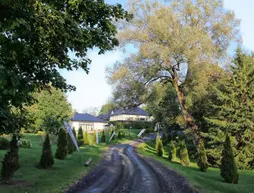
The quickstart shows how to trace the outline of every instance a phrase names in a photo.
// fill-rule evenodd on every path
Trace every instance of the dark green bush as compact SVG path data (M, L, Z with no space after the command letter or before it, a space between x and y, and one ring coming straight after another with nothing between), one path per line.
M103 143L107 142L106 141L105 131L103 130L101 138L101 142Z
M199 143L198 148L197 146L198 158L197 164L202 172L208 171L207 170L209 166L208 165L207 159L206 152L203 141L201 140Z
M67 155L67 135L65 130L64 129L60 129L58 136L57 150L55 156L57 159L61 159L61 160L65 159L65 158Z
M15 169L12 164L12 156L10 151L8 151L5 155L5 156L2 162L1 175L1 181L2 181L7 184L9 184L12 177L14 173Z
M13 134L12 139L10 142L10 150L12 158L12 166L14 169L15 172L18 168L19 170L20 165L19 164L19 152L18 154L19 149L17 135L15 134Z
M52 153L51 146L50 142L49 135L47 134L45 139L43 145L42 153L39 165L41 169L42 168L44 169L51 168L53 166L54 162L53 156Z
M20 139L19 143L19 147L24 148L32 148L32 144L31 140L27 139Z
M72 131L73 133L74 137L77 141L76 131L74 127ZM71 151L75 152L76 151L76 147L74 143L72 143L72 146L73 150Z
M190 162L187 148L185 142L185 140L182 140L180 143L180 161L182 165L187 166L191 163Z
M0 137L0 150L8 150L10 146L9 144L9 140L3 137Z
M80 146L84 145L84 139L82 127L79 127L78 134L78 146Z
M221 176L226 182L231 183L237 184L239 179L239 174L238 174L234 158L231 143L230 138L227 134L226 137L226 139L223 146L224 148L222 152L222 156L220 168L220 174Z
M174 144L173 140L170 140L169 145L169 157L168 157L170 161L174 161L176 158L176 148Z
M122 135L120 130L118 133L118 139L122 139Z
M72 154L73 152L73 143L71 138L68 132L67 135L67 148L68 154Z

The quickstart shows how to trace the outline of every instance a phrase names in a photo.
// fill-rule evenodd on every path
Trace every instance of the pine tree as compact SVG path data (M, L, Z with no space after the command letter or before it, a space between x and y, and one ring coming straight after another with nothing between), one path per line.
M106 141L105 131L103 129L101 140L102 143L105 143Z
M15 171L20 167L19 164L18 144L17 135L15 134L13 134L12 139L10 142L10 150L6 153L3 162L2 160L1 178L2 179L4 183L10 183L10 181Z
M77 141L76 132L75 128L74 127L72 131L73 133L74 137ZM76 151L76 147L74 143L72 143L72 152L75 152Z
M183 166L188 166L190 163L188 152L185 142L185 140L182 140L180 143L180 161Z
M162 140L160 139L158 139L157 142L156 148L157 147L156 151L158 155L158 156L162 157L163 155L163 150L164 152L163 147Z
M61 160L65 159L65 158L67 155L67 135L65 130L64 129L60 129L58 136L57 149L56 153L55 155L57 159L61 159Z
M73 143L71 137L69 133L67 133L67 148L68 154L72 154L73 152Z
M86 145L90 145L89 136L87 129L85 132L84 143Z
M176 158L176 148L174 144L173 140L170 140L169 147L169 157L168 157L170 161L174 161Z
M220 168L220 174L221 176L226 182L231 183L237 184L238 183L239 175L237 172L237 168L235 162L233 154L233 149L232 151L231 143L229 135L226 135L226 139L224 143L224 148L222 152L222 156Z
M84 145L84 139L82 127L79 127L78 134L78 145L80 146Z
M206 152L203 141L201 140L198 145L197 149L198 155L198 160L197 164L202 172L208 171L207 170L209 166L208 165L207 159Z
M12 139L10 142L10 150L12 158L12 166L14 169L14 171L18 170L20 166L19 163L19 149L17 135L15 134L13 134Z
M119 131L118 134L118 139L121 140L122 138L121 131Z
M40 162L39 164L40 168L45 168L43 169L51 168L53 166L54 162L54 160L52 154L51 146L49 136L47 133L45 140L43 144L43 148L41 157Z
M162 138L162 142L164 146L166 145L168 141L167 142L167 138L164 132L163 133Z
M218 150L222 150L225 133L229 133L232 138L232 147L235 153L235 158L236 164L239 169L254 169L253 163L254 145L253 141L254 137L253 129L254 125L253 119L254 115L254 83L253 79L254 69L254 57L243 53L241 49L238 47L234 61L234 66L232 66L232 74L227 80L222 82L218 87L213 86L214 99L211 108L214 111L206 119L211 126L208 132L210 148L208 147L209 158L211 157L219 163L220 154Z

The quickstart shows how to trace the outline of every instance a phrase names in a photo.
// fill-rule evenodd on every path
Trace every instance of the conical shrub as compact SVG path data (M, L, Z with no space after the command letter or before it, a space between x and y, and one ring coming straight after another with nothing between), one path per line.
M230 137L227 135L226 134L226 139L224 143L224 148L222 152L222 156L220 168L220 174L221 176L226 182L231 183L237 184L239 179L239 174L238 174L235 162L231 145Z
M89 136L87 129L85 132L84 143L86 145L90 145Z
M160 158L163 154L163 150L164 152L163 147L162 141L160 138L156 140L156 151L159 157L160 155Z
M1 175L1 181L3 181L3 183L9 184L14 173L15 169L12 164L12 156L10 151L8 151L5 155L5 156L2 162Z
M52 153L51 146L50 142L49 135L47 134L44 142L43 145L42 153L39 165L41 169L42 168L44 169L51 168L53 166L54 162L53 156Z
M19 161L19 149L17 135L15 134L13 134L12 139L10 142L10 150L12 158L12 166L14 170L14 171L18 170L20 166Z
M118 134L118 139L121 140L122 138L121 131L119 131Z
M199 143L198 148L197 146L198 160L197 164L201 171L203 172L207 171L208 167L209 167L208 164L207 159L206 152L203 141L201 140Z
M73 133L74 137L77 141L76 132L75 128L74 127L72 131ZM74 143L72 143L72 152L75 152L76 151L76 147Z
M78 145L80 146L84 145L84 139L82 127L79 127L78 134Z
M168 159L171 161L177 160L176 159L176 148L173 141L174 140L170 140L169 147L169 155Z
M168 143L167 137L166 136L164 132L163 131L162 139L161 139L164 146Z
M56 158L61 160L65 159L65 158L67 155L67 135L65 130L63 129L62 128L59 132L58 136L57 149L55 156Z
M72 154L73 152L73 143L71 137L69 133L67 133L67 148L68 154Z
M94 131L93 136L93 144L96 145L97 144L96 131Z
M182 140L180 144L180 161L183 166L188 166L190 163L188 152L185 142L185 140Z
M106 141L105 131L103 130L101 138L101 142L103 143L107 142Z

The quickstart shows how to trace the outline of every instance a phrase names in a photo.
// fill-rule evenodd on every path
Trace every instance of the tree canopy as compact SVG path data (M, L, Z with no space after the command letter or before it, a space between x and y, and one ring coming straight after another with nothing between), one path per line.
M186 88L195 83L197 85L205 83L210 76L210 73L205 73L207 68L216 66L226 54L226 51L231 41L239 39L239 22L232 11L225 10L221 1L203 0L198 1L180 0L174 0L164 3L157 1L131 1L128 11L134 15L133 20L129 23L122 23L118 25L122 28L119 35L122 45L134 44L138 51L123 61L115 64L113 68L108 69L108 80L113 85L115 98L121 103L139 105L148 99L152 91L151 85L158 82L165 83L170 82L175 89L183 117L186 123L186 127L190 129L191 134L197 138L199 135L198 127L188 109L186 98ZM194 79L202 75L203 79Z
M10 128L16 126L8 124L14 116L10 109L14 107L20 108L33 100L29 93L41 88L50 83L56 88L64 90L74 90L75 87L67 84L65 80L57 70L62 69L72 70L80 68L88 72L89 70L87 65L91 62L87 55L88 48L99 47L99 54L103 54L106 50L111 50L118 45L118 41L114 35L118 32L113 22L120 19L130 20L131 16L119 5L108 5L102 0L69 0L65 1L51 0L34 1L30 0L26 1L20 0L15 1L9 0L2 0L0 3L0 24L1 26L0 33L0 120L1 130L7 132ZM70 53L73 53L74 57L70 57Z

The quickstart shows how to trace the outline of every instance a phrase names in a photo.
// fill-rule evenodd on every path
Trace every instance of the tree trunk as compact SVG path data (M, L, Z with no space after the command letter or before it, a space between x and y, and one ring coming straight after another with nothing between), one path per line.
M185 122L186 128L191 129L191 132L195 138L195 144L199 144L198 143L200 139L200 133L197 124L196 124L194 119L190 113L188 111L185 101L183 92L179 89L178 80L178 79L173 81L173 85L175 89L177 94L178 100L179 103L181 108L182 114L183 117Z

